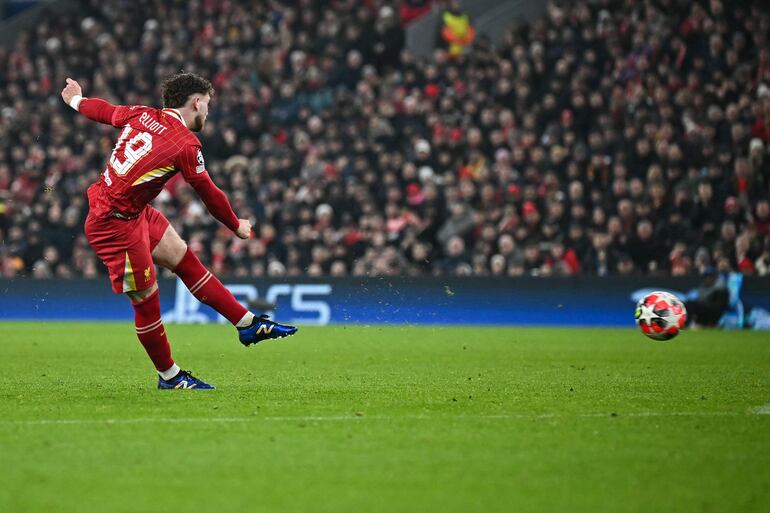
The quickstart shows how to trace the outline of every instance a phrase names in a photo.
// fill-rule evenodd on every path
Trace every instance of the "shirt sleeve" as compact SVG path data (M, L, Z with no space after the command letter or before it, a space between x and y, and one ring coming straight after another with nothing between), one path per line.
M89 119L105 124L111 125L119 128L125 126L134 114L138 106L117 106L98 98L83 98L78 105L78 111Z
M206 170L200 146L189 144L182 149L177 158L176 166L184 178L195 190L211 214L218 220L234 232L236 231L240 223L229 202L226 195L214 183Z
M112 124L113 116L117 107L104 100L97 98L83 98L78 105L78 111L87 118L104 124Z
M112 125L119 128L127 125L131 119L137 115L144 108L140 106L124 106L116 106L110 121Z

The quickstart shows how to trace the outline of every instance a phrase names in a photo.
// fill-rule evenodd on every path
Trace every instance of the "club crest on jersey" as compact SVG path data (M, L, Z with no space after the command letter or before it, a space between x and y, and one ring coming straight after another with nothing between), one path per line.
M200 149L198 149L197 154L197 160L196 173L201 173L205 171L205 165L202 153Z

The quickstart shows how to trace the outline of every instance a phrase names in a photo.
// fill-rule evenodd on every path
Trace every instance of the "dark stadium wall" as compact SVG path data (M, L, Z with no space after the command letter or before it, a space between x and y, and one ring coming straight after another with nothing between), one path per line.
M238 299L244 302L261 297L277 304L277 315L282 321L300 324L378 324L578 326L632 327L635 302L643 292L659 288L683 295L698 284L697 279L647 278L561 278L537 279L451 278L441 279L398 277L377 278L325 279L311 278L250 280L228 279L222 280ZM125 298L112 293L103 280L46 280L17 279L0 281L0 320L90 320L129 321L132 308ZM166 322L198 323L224 322L213 310L194 299L180 282L163 279L160 283L162 311ZM770 278L750 279L744 284L741 297L745 304L770 309Z

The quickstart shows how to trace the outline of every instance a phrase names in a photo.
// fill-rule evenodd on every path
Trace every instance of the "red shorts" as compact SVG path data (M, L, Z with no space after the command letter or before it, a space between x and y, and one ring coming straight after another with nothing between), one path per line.
M156 272L152 257L152 252L159 242L169 225L169 221L156 209L147 205L136 219L127 220L110 217L98 217L89 213L85 223L85 232L87 239L97 255L108 269L114 293L119 293L148 289L156 282Z

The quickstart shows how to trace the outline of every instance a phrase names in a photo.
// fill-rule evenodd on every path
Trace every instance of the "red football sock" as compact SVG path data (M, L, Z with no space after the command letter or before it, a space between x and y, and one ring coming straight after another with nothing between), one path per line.
M136 333L150 358L158 371L165 371L174 365L169 344L164 327L162 323L159 296L159 291L157 290L139 303L134 303Z
M174 271L198 300L212 307L235 326L248 312L221 283L218 279L203 266L189 247Z

